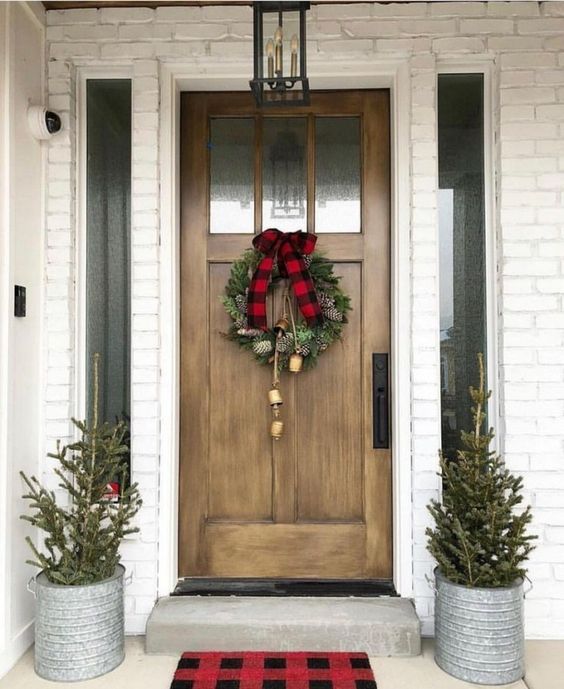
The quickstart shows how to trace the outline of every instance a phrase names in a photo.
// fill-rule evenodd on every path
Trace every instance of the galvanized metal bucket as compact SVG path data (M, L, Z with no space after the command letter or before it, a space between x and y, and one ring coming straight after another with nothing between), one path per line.
M503 588L471 588L449 582L436 568L435 573L435 660L440 667L452 676L472 683L496 685L512 683L522 678L524 674L523 580L517 581L514 586Z
M109 672L119 665L124 659L124 612L123 593L125 568L118 564L113 577L91 585L71 586L52 584L42 572L28 584L28 589L34 593L37 599L35 629L35 671L41 678L57 681L75 681L93 678Z

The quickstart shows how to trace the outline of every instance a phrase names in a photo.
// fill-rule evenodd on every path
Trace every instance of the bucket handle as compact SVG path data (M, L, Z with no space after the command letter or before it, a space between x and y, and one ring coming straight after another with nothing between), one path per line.
M132 570L129 574L124 577L124 587L128 587L132 582L133 578L133 574Z
M28 592L32 593L35 598L37 597L36 592L36 575L33 575L29 580L26 587Z
M523 598L526 598L527 594L531 592L533 588L533 584L530 578L525 574L524 577L529 583L529 587L527 590L523 589Z

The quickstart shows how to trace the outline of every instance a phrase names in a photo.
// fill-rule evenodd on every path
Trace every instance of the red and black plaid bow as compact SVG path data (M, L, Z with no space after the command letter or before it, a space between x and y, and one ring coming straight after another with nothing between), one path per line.
M302 257L313 252L318 237L308 233L299 231L285 234L277 229L267 229L253 239L253 246L264 255L259 264L252 278L248 293L247 316L249 328L267 330L266 305L266 294L275 260L281 276L290 279L301 313L310 327L323 324L323 317L312 279Z

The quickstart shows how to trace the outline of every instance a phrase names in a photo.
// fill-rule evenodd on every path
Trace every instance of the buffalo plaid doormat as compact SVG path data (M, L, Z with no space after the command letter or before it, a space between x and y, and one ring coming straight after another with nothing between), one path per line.
M376 685L367 655L363 653L282 652L210 652L190 653L182 654L170 689L376 689Z

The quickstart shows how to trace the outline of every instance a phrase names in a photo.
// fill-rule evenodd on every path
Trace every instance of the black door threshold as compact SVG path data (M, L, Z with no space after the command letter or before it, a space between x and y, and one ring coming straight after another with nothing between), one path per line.
M179 580L171 596L273 596L282 597L286 596L307 597L346 597L351 596L360 597L397 596L394 586L392 581L372 579L368 580L319 580L297 579L252 579L244 578L236 579L194 578L188 577Z

